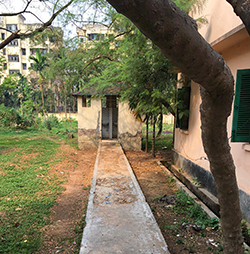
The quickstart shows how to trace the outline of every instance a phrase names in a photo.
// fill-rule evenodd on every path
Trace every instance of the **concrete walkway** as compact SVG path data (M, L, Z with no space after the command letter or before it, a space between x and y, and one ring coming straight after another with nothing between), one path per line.
M165 241L141 190L119 143L110 141L102 141L97 154L92 183L90 193L88 207L86 218L86 226L83 233L80 254L92 253L97 254L113 253L132 254L142 253L145 254L158 254L165 253L170 254Z

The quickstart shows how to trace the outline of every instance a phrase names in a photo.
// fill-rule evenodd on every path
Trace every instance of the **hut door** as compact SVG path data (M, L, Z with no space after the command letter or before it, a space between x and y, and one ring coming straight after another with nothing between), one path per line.
M106 96L106 100L103 100L102 115L102 138L104 139L108 139L117 138L118 128L118 110L116 100L116 96Z

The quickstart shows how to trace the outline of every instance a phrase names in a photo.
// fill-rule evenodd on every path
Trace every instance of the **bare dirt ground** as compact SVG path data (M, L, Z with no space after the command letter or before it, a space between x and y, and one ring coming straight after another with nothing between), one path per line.
M65 156L63 160L53 168L58 175L63 175L67 181L63 183L65 189L59 196L57 200L57 205L53 207L51 218L52 224L44 228L44 246L37 253L41 254L56 253L79 253L80 242L82 234L84 223L82 219L85 214L87 208L88 196L92 177L96 154L95 150L81 151L66 145L62 145L61 148ZM178 228L174 226L181 224L185 216L175 213L171 207L159 201L156 201L158 197L165 195L175 195L177 190L174 182L170 181L166 174L161 167L157 165L156 160L166 159L170 159L170 152L158 153L156 159L144 152L136 152L128 151L126 154L140 185L166 240L171 254L196 253L204 254L217 253L215 246L220 239L220 233L209 228L196 231L189 225L182 226Z
M82 219L85 215L87 207L88 198L93 172L96 155L96 150L89 150L85 151L76 149L67 145L62 145L60 148L64 155L60 163L55 165L53 172L67 180L63 183L64 191L59 196L57 200L57 205L55 205L51 211L53 213L50 217L52 224L44 228L44 235L45 239L43 248L39 250L38 254L63 253L78 253L84 223Z
M149 205L166 241L171 254L197 253L202 254L215 254L219 253L220 247L218 243L221 242L221 233L217 230L215 230L211 227L206 227L202 229L195 230L195 224L191 223L185 223L187 215L176 212L168 203L161 202L158 198L164 195L176 195L177 188L175 182L171 181L166 172L155 162L161 160L171 161L171 151L158 152L156 158L154 158L150 155L143 152L135 152L127 151L126 155L131 165L139 183Z

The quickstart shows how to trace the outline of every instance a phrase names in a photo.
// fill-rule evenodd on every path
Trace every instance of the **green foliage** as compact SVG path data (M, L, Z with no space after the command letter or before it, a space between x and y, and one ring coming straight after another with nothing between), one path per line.
M173 147L173 133L170 132L173 130L173 124L163 124L162 127L162 131L161 135L158 135L157 136L155 140L155 150L162 150L162 148L166 148L171 150ZM146 136L146 127L144 124L142 135L142 150L145 150ZM148 148L151 149L152 147L152 126L150 123L149 128L149 132L148 136L149 136ZM157 126L156 131L157 135L158 133L159 129Z
M207 220L207 224L210 228L211 227L216 230L219 229L220 225L220 220L216 217L212 217L214 218L210 218Z
M48 41L53 42L54 47L55 46L58 46L62 44L63 42L63 33L62 29L57 27L53 27L53 29L49 28L46 29L42 32L36 34L30 38L31 45L33 46L40 45L38 46L44 45L42 46L46 47L49 46L45 43Z
M2 212L0 219L0 232L1 238L0 253L36 253L42 242L42 228L49 223L50 208L55 204L56 197L62 189L60 185L61 181L56 176L51 174L50 170L55 162L53 159L58 151L58 143L49 139L40 131L12 131L2 130L0 133L0 166L1 170L0 179L0 209Z
M164 195L156 197L153 199L153 202L156 202L164 196Z
M54 81L57 80L55 84L55 88L60 92L60 96L66 109L69 101L73 106L75 98L72 97L72 94L80 90L85 80L84 72L83 70L85 54L84 50L80 49L71 50L62 46L56 49L48 55L50 60L50 68L46 69L46 74L50 80Z
M34 70L34 71L39 73L39 77L40 76L38 81L39 81L41 93L42 107L43 112L44 114L45 107L44 94L45 76L44 71L45 73L46 67L50 66L49 65L47 56L42 55L41 51L38 49L36 49L36 56L29 56L29 60L33 60L33 64L30 68L29 66L29 70Z
M6 61L5 57L1 55L0 58L0 80L4 75L4 73L3 73L6 68Z
M218 245L216 253L218 254L223 253L223 247L221 243L218 244L220 245Z
M8 127L14 127L22 129L28 128L28 127L32 126L33 122L33 120L31 117L22 115L16 109L12 108L8 108L3 105L5 104L1 104L0 107L0 122L3 126Z
M174 180L173 176L170 176L169 178L169 182L172 183L174 182Z
M42 55L41 51L39 49L35 49L36 53L36 54L35 58L34 56L29 56L29 59L32 60L33 60L33 65L28 69L33 70L39 73L39 74L42 79L44 78L44 74L43 74L45 67L47 67L49 66L47 56Z
M156 46L136 28L134 24L121 15L111 11L110 16L112 20L112 35L108 36L102 41L91 42L91 46L85 56L87 63L84 68L88 76L85 79L84 86L93 86L99 90L116 85L120 85L120 100L128 103L130 108L138 119L146 121L152 120L154 125L158 124L158 136L161 134L163 113L174 112L173 107L175 99L176 73L172 72L173 67ZM154 147L155 135L152 135L152 149L153 156L155 151Z
M17 78L16 74L14 74L7 76L3 81L3 82L0 87L0 96L3 96L5 91L7 90L8 91L13 92L16 87L18 78Z
M26 116L30 118L33 113L35 109L35 107L33 99L34 92L27 80L22 74L18 73L17 74L13 74L8 76L4 79L3 83L0 87L0 103L4 103L5 106L19 110L22 116Z
M196 4L197 0L173 0L173 1L177 6L177 7L181 9L186 13L188 14L190 11L193 5L194 6Z
M216 218L208 218L208 217L204 210L198 205L195 202L192 198L187 195L181 190L180 189L177 193L177 195L176 204L174 209L178 212L187 214L190 218L194 219L195 223L198 225L202 226L202 228L209 227L213 227L214 229L218 229L219 225L219 220Z
M177 6L179 8L185 12L185 13L190 14L196 14L200 13L203 9L207 1L208 0L173 0L173 1ZM204 23L204 17L201 17L197 20Z
M50 130L54 127L58 125L59 122L57 117L53 115L49 115L51 116L48 116L44 122L45 127L49 130Z
M184 244L183 240L180 238L179 237L176 241L177 244Z

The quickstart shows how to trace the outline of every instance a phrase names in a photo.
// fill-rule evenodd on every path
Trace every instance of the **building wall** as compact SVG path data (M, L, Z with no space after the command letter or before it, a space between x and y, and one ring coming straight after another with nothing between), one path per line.
M250 187L249 183L250 177L250 158L249 143L241 143L231 142L230 145L236 167L236 174L238 180L239 188L246 192L250 194ZM250 55L250 36L247 39L240 43L238 43L224 52L223 51L223 56L226 60L236 80L236 74L238 69L250 69L250 61L249 63ZM232 121L233 111L229 118L228 123L228 131L230 137L231 135L232 125Z
M209 166L208 161L202 159L205 155L203 147L201 140L201 130L200 128L201 124L199 108L200 106L201 100L199 92L199 85L193 82L192 81L191 87L190 104L189 127L188 131L186 131L176 128L175 132L174 147L177 152L185 157L186 157L195 162L199 165L209 170Z
M85 48L86 44L88 48L91 47L91 41L93 42L96 40L100 40L103 38L98 37L98 39L92 39L91 36L95 34L99 35L103 35L103 36L110 33L109 29L105 26L101 24L86 24L76 30L79 40L79 45L80 45Z
M132 112L129 108L128 104L123 102L119 102L118 115L118 140L122 145L122 147L126 150L135 150L140 151L141 149L141 137L142 123L138 120L135 117Z
M4 56L6 59L7 64L7 68L4 72L5 76L9 75L11 71L15 70L26 76L30 73L28 69L31 65L32 61L29 60L29 56L32 55L31 49L34 48L40 48L48 50L53 47L53 43L49 42L49 40L45 41L44 45L32 45L32 44L29 38L25 38L27 39L17 39L18 42L18 46L11 46L9 45L5 46L5 48L0 51L0 54ZM37 25L38 24L25 24L25 19L22 15L18 15L18 16L3 17L0 21L0 26L5 27L5 29L7 24L13 24L17 25L17 29L22 31L20 32L25 32L30 29L34 29ZM0 42L2 39L2 34L4 34L6 39L8 37L12 34L6 30L0 29ZM19 57L19 61L17 62L13 62L9 61L8 56L10 55L18 55ZM22 49L26 49L26 53L24 56L22 53ZM26 64L26 69L23 68L23 64ZM4 49L6 52L5 56L4 54Z
M201 30L206 39L212 44L213 48L219 52L227 63L231 70L236 81L236 74L238 69L250 69L250 38L236 15L232 12L232 8L225 1L219 0L209 0L206 8L210 22L209 26L204 26ZM190 118L189 121L189 130L185 132L176 128L175 137L174 154L173 156L175 164L183 169L193 177L197 177L197 180L202 182L202 185L216 196L215 184L209 168L209 163L203 148L201 137L201 125L199 108L201 101L198 84L192 83L191 88ZM250 222L250 187L249 183L250 177L250 147L249 143L240 143L230 142L231 150L236 168L236 173L239 189L241 206L244 218ZM232 125L233 107L232 112L228 120L228 136L231 136Z
M174 124L174 116L171 114L166 114L168 115L164 114L163 117L163 123L166 124Z
M242 22L239 17L237 17L233 11L233 9L230 4L229 4L224 0L207 0L207 1L204 5L202 13L196 13L193 18L197 18L203 16L208 20L208 24L206 25L202 25L199 31L204 38L210 43L214 42L215 41L222 36L227 33L241 24Z
M78 96L77 98L78 104L78 145L80 149L86 149L97 148L101 139L101 121L102 117L101 112L101 100L91 99L91 107L82 107L82 96Z
M84 149L97 148L102 137L102 107L100 99L95 99L91 98L91 107L82 107L82 96L77 96L78 106L78 144L80 149ZM142 126L141 122L137 121L131 111L130 111L127 103L118 103L118 140L124 149L131 150L141 150L141 132Z

